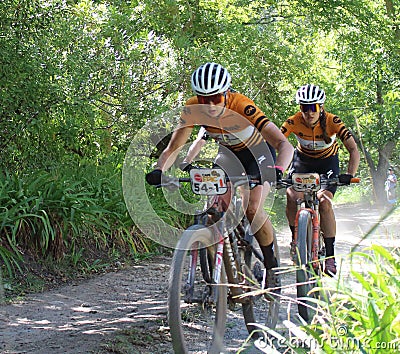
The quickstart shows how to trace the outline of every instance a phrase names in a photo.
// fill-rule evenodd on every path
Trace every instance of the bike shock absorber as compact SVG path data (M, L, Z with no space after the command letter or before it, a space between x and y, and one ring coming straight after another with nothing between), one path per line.
M239 271L238 266L232 247L228 234L224 238L224 251L223 253L225 269L227 277L228 283L235 286L230 286L230 291L232 298L243 294L243 289L240 287L234 285L240 284L239 283Z
M230 238L228 235L224 237L224 255L227 259L227 261L229 261L224 263L228 265L230 271L229 272L227 268L227 273L228 279L230 283L236 283L237 281L238 275L238 271L232 247L230 240Z
M312 250L312 257L313 265L314 269L318 269L320 265L319 264L319 254L320 246L319 248L320 236L320 227L319 206L319 200L316 198L313 202L314 211L313 214L313 234L312 243L313 241Z

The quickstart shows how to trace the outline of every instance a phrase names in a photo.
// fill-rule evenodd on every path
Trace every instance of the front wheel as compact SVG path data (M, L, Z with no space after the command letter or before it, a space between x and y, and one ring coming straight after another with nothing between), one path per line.
M297 268L296 272L298 307L299 314L307 322L311 321L315 313L314 307L316 304L306 299L313 295L309 294L313 287L315 286L317 274L312 265L312 237L313 233L312 214L308 211L302 210L299 215L298 224L297 247Z
M219 353L223 351L223 341L227 311L227 287L221 284L226 284L224 268L222 264L220 282L218 286L204 280L204 249L211 256L215 255L214 237L210 229L200 225L194 225L186 230L182 235L175 249L170 274L168 294L168 318L174 351L176 353L182 353L197 352L201 350L210 353ZM200 252L202 248L201 255L202 263L200 259Z

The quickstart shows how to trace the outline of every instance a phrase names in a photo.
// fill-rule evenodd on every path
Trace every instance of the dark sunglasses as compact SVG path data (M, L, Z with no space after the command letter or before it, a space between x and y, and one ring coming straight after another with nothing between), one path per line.
M217 104L221 103L223 99L225 96L225 94L218 93L218 94L207 96L203 96L197 95L198 101L201 104L208 104L212 103L216 105Z
M319 112L320 110L319 104L301 104L300 107L301 111L305 113L311 110L313 112Z

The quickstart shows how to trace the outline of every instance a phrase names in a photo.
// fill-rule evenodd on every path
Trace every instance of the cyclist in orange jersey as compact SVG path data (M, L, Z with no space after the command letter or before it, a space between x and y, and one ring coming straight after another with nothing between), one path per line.
M360 159L360 155L354 138L339 117L324 110L324 104L326 97L325 92L317 86L309 84L301 87L296 94L296 101L300 106L300 111L286 120L281 127L282 132L287 138L292 132L296 137L298 142L289 172L289 178L294 172L307 173L315 172L332 177L339 176L340 182L348 184L357 171ZM334 249L336 233L336 222L332 204L332 200L336 191L336 187L324 185L318 193L320 204L321 228L323 232L326 250L325 273L331 276L337 273L334 255ZM295 218L297 209L296 201L302 194L288 187L286 214L292 234L291 255L295 258L296 250L293 241ZM346 174L339 174L339 161L338 154L339 146L336 140L337 135L340 139L350 155Z
M265 200L270 190L269 180L273 171L274 178L279 179L290 164L294 149L275 124L270 121L251 99L231 89L231 77L228 71L218 63L206 63L195 70L191 77L191 85L196 96L190 98L186 103L180 118L180 124L174 132L168 145L159 158L155 169L146 175L147 183L158 186L161 182L162 172L167 170L175 161L180 150L190 137L194 126L201 126L206 133L219 144L219 153L214 163L227 171L228 176L240 175L244 172L250 175L261 175L263 183L248 191L241 187L245 213L251 224L252 230L259 244L264 257L264 263L267 270L267 287L280 287L280 279L272 269L277 266L273 248L273 230L271 222L265 212L263 206ZM266 141L278 152L276 165L272 159ZM185 170L190 170L190 161L184 160ZM202 148L201 138L197 148Z

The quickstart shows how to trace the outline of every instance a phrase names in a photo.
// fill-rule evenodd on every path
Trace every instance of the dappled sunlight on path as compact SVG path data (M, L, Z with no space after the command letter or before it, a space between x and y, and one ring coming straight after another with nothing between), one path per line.
M25 299L10 305L0 307L0 353L37 353L43 354L43 342L50 353L87 353L99 348L99 344L106 339L108 335L135 325L141 326L145 321L150 319L162 326L166 320L166 295L169 266L170 258L157 257L158 264L151 262L146 265L139 265L113 273L106 274L87 280L80 284L65 286L55 290L40 294L30 295Z
M361 271L367 266L365 259L357 258L350 259L349 255L351 251L362 251L373 245L379 245L389 249L400 246L400 214L395 212L385 219L384 216L389 210L365 205L342 205L335 207L335 211L337 224L336 249L336 260L343 274L347 274L351 265L354 270ZM367 235L371 230L371 234Z

